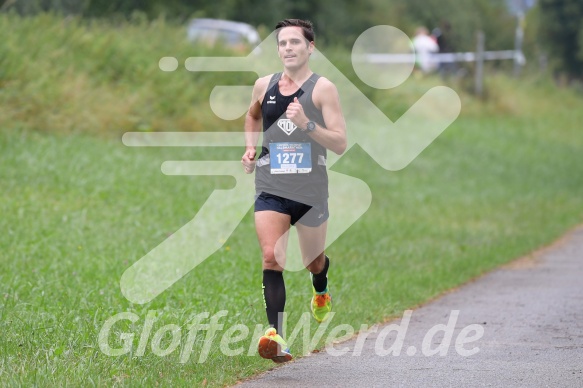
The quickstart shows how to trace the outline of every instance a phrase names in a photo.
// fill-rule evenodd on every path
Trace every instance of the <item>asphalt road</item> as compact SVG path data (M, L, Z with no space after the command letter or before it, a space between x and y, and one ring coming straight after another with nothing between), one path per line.
M553 245L492 272L411 312L411 316L404 316L363 333L360 338L337 344L329 351L322 351L275 368L253 379L242 382L237 387L509 387L583 387L583 228L578 228ZM391 350L400 350L398 355L392 355Z

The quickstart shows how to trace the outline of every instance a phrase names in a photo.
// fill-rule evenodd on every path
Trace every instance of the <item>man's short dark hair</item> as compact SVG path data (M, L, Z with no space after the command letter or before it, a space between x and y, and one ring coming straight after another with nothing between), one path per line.
M277 23L275 27L276 33L276 39L278 40L279 31L285 27L301 27L303 35L309 42L315 41L315 34L312 22L307 20L295 19L285 19Z

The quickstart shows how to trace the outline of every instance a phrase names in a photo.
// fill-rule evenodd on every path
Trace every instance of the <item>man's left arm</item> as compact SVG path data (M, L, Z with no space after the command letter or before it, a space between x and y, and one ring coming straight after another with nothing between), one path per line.
M315 87L312 96L315 107L321 110L326 128L317 123L314 130L308 132L310 137L321 145L339 155L345 151L347 146L346 125L341 108L339 96L336 86L326 78L321 77ZM298 102L295 98L294 102L289 104L286 115L302 130L306 130L309 119Z
M342 110L338 91L335 85L327 79L322 77L315 87L313 93L313 100L316 107L321 110L326 127L324 128L317 124L315 129L308 134L317 142L328 149L339 155L345 151L347 146L346 125Z

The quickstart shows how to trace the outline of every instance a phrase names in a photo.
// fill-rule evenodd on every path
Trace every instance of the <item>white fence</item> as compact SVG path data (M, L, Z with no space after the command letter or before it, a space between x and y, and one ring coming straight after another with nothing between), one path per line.
M442 63L465 62L476 62L475 77L475 93L482 96L483 86L483 65L484 61L495 60L514 60L515 74L518 74L519 70L526 62L525 58L520 48L521 44L517 42L517 46L516 50L484 51L484 44L485 38L483 32L477 32L477 44L475 52L439 53L423 54L424 58L435 64ZM417 59L415 53L405 54L393 54L375 53L373 54L362 54L352 58L355 60L375 64L392 64L415 63Z
M410 63L415 63L415 54L365 54L358 57L355 59L374 64L387 64ZM478 57L478 53L474 52L460 52L456 53L437 53L427 54L427 58L434 63L472 62L475 62ZM503 50L501 51L484 51L482 54L484 60L505 60L512 59L516 61L520 64L525 64L525 58L521 51L509 50Z

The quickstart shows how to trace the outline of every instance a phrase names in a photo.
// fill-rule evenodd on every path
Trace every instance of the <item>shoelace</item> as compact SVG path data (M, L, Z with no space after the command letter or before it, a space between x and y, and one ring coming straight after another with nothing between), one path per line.
M316 294L315 298L315 302L318 308L319 307L324 307L326 304L329 298L329 294L321 294L323 295Z

